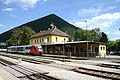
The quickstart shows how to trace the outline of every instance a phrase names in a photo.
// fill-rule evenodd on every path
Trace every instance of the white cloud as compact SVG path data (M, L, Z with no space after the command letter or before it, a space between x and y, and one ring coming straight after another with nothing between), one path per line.
M81 9L78 11L78 15L81 16L85 16L94 15L92 14L97 15L100 11L101 13L101 9L97 8L99 9L93 8L89 8L87 9Z
M17 17L17 15L13 14L9 14L9 16L13 17Z
M115 0L116 2L120 2L120 0Z
M12 11L16 9L13 8L5 8L1 10L5 11Z
M43 1L46 2L48 0L3 0L4 3L8 5L13 3L17 3L19 6L25 10L27 10L29 8L34 8L36 3L39 1Z
M99 6L97 7L91 7L87 9L82 9L78 10L78 15L81 16L85 17L86 16L97 16L102 13L108 11L112 10L113 9L118 8L115 6L111 6L106 8Z
M47 0L42 0L45 2L47 2Z
M115 41L118 39L120 39L120 37L115 37L110 40Z
M119 19L120 21L120 13L118 12L114 13L109 14L111 13L109 13L103 14L99 16L93 17L91 19L87 19L87 25L89 29L98 28L99 28L103 29L108 28L115 24ZM86 23L83 21L79 21L75 22L72 24L78 27L80 27L84 29L86 28Z
M120 35L120 31L115 31L117 32L113 32L114 35Z
M2 24L0 24L0 27L4 27L4 25Z

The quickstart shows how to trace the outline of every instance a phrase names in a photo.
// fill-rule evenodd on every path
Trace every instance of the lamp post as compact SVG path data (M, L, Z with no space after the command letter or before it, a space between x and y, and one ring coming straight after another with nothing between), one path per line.
M65 53L65 48L64 50L65 47L64 42L62 42L63 46L63 63L65 60L65 55L64 57Z
M85 19L86 27L86 35L87 47L87 58L89 56L88 51L88 33L87 29L88 31L87 21Z

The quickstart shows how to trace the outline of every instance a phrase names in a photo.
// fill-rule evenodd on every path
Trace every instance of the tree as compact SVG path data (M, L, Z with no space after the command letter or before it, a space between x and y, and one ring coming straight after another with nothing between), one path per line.
M91 41L95 41L99 42L100 40L101 33L99 28L97 28L90 30L86 30L80 29L76 31L74 35L75 41L88 41L86 40Z
M79 29L75 32L74 37L75 41L82 41L86 40L86 36L85 38L86 34L84 30L80 28L81 29Z
M100 38L100 42L104 42L107 43L108 42L108 38L106 34L103 32L102 33Z
M99 42L101 34L100 29L101 28L96 28L94 29L88 31L90 31L88 37L89 42L90 41L94 41Z
M18 28L16 28L11 31L13 32L11 37L8 41L7 39L7 44L10 45L19 45L21 34L22 36L22 31Z
M119 39L117 40L116 41L116 51L120 51L120 39Z
M110 51L108 52L112 51L116 51L116 41L108 41L107 47L107 51Z
M118 54L120 50L120 39L119 39L115 41L108 41L107 48L108 46L107 51L111 52L112 51L114 51L116 55L117 54Z
M32 28L25 26L20 27L22 28L18 28L14 30L13 31L12 37L8 40L7 41L8 45L25 45L29 44L29 37L30 37L35 34L37 33L31 29Z

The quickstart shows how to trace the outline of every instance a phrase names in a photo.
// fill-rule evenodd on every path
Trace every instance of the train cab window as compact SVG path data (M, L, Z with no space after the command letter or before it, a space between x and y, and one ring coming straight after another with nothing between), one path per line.
M30 47L31 50L36 50L36 48L34 47Z

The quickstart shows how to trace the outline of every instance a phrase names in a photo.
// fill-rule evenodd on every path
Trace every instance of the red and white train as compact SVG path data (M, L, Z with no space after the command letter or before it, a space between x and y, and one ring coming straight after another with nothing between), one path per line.
M42 55L44 51L43 50L42 46L40 45L23 45L21 46L12 46L7 48L7 50L8 52L17 53L30 54L35 54Z

